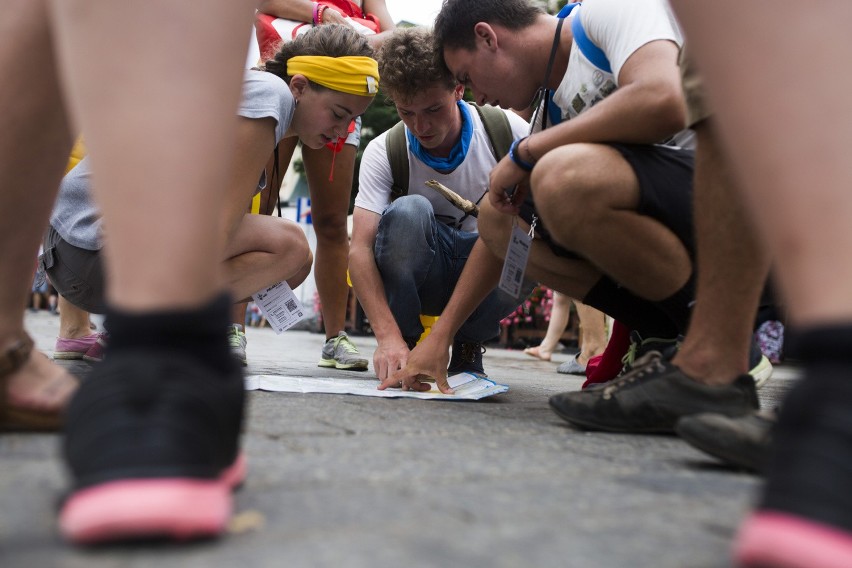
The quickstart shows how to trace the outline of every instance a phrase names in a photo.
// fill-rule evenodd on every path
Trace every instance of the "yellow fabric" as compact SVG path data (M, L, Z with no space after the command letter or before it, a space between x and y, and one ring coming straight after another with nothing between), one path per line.
M296 56L289 59L287 65L287 73L291 76L299 74L318 84L333 90L351 94L366 96L373 96L378 92L379 75L377 61L369 57L363 56L329 57L325 56Z
M66 174L78 164L86 155L86 150L82 137L78 138L73 147L65 170Z
M432 328L438 320L440 316L431 316L420 314L419 318L424 330L417 342L418 344L430 334Z

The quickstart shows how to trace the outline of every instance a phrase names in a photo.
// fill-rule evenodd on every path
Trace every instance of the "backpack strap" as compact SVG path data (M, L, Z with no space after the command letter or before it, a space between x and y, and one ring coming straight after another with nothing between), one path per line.
M590 40L582 24L581 17L581 11L577 11L571 23L573 37L582 54L595 66L611 75L612 71L610 63L604 52ZM568 4L559 12L558 17L562 18L566 17L576 8L580 7L579 3Z
M391 169L392 178L391 195L391 202L402 196L407 195L409 187L409 168L407 144L405 133L404 123L400 121L393 126L388 132L386 139L386 153Z
M505 113L499 108L488 105L481 106L470 103L478 112L491 145L492 154L498 162L507 154L514 138L510 123Z

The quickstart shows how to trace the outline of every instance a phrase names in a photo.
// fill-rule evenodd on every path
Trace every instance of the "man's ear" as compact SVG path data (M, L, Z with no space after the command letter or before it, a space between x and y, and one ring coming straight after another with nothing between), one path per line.
M305 93L309 88L309 84L308 80L304 75L296 74L291 77L289 85L292 95L297 102Z
M465 88L465 86L461 84L457 84L454 89L454 94L456 101L458 101L462 99L464 94Z
M496 31L489 24L484 22L479 22L475 25L474 29L477 45L483 45L485 49L493 51L498 47Z

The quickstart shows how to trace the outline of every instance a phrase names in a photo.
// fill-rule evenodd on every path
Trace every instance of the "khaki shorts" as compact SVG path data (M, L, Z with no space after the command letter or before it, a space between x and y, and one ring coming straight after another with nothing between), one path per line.
M687 127L691 128L698 123L710 117L712 113L706 100L703 79L698 73L691 58L687 52L687 46L684 45L680 53L680 66L682 83L687 109Z

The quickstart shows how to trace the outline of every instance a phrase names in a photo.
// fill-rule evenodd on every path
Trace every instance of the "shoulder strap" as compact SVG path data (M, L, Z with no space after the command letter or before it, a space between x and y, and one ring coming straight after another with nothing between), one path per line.
M386 139L386 153L391 169L392 178L393 182L391 188L391 201L408 194L409 180L409 167L407 146L403 121L400 121L389 130Z
M499 108L488 105L482 106L469 103L477 109L492 147L492 153L498 162L507 154L514 138L510 123L504 111Z
M600 69L608 73L612 73L610 63L604 52L590 40L583 26L581 18L582 10L577 10L571 24L573 38L581 52L591 63ZM560 17L565 17L571 12L574 7L580 7L576 4L573 5L569 4L560 13ZM568 6L572 6L572 8L565 11ZM561 14L565 12L564 16Z

